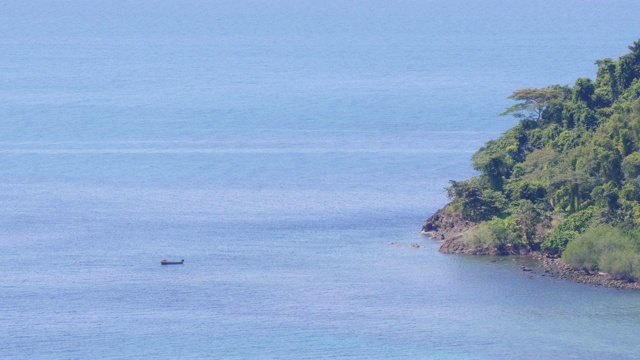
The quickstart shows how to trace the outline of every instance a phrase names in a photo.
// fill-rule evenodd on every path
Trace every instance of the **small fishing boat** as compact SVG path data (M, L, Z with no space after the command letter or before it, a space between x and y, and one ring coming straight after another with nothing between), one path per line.
M180 260L166 260L166 259L161 261L161 265L175 265L182 264L184 263L184 259Z

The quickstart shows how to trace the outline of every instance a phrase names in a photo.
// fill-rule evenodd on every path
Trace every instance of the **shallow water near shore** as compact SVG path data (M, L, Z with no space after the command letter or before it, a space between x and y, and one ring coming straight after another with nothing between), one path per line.
M152 358L297 359L339 358L360 359L634 359L640 351L640 293L578 284L521 270L522 259L441 255L437 243L419 233L422 222L445 203L448 180L472 177L471 154L514 124L514 120L497 116L509 103L505 97L517 88L573 83L577 77L595 77L595 59L621 56L640 35L637 1L539 1L369 2L191 2L178 5L171 2L8 2L0 17L0 77L0 249L3 259L0 274L0 355L8 359ZM160 266L164 259L185 259L184 265ZM421 244L421 249L390 245Z

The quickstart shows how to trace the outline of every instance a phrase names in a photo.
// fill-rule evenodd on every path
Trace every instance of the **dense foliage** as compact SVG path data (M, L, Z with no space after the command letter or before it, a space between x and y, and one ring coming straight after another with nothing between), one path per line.
M465 181L453 181L447 189L452 208L467 218L481 223L470 241L489 246L507 246L560 254L569 263L590 270L606 271L622 278L640 279L640 248L634 240L640 226L640 39L629 47L630 53L615 61L609 58L597 61L598 70L595 81L587 78L579 78L572 87L555 85L540 89L520 89L508 97L517 102L501 115L514 115L521 121L496 140L489 141L472 158L474 167L480 174Z

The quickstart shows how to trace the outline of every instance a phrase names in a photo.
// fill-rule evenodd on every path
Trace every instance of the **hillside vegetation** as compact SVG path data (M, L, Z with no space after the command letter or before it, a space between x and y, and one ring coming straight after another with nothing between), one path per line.
M447 209L460 214L466 219L479 224L465 241L477 247L517 249L521 252L540 251L560 256L569 264L590 271L603 271L620 278L632 280L640 279L640 39L629 47L630 52L616 60L608 58L597 61L596 79L578 78L572 87L556 85L538 89L527 88L518 90L508 97L516 103L502 114L519 118L520 122L497 139L489 141L473 155L472 165L480 174L464 181L451 181L447 191L451 201Z

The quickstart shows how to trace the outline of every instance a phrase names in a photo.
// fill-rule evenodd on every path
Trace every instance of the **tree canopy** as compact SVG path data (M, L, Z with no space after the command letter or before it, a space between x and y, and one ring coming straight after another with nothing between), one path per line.
M508 115L510 114L521 119L525 118L527 119L538 120L541 118L544 111L552 100L560 98L563 94L557 86L548 87L540 89L532 88L525 88L514 91L508 98L519 102L510 107L500 115Z
M497 139L488 142L473 155L473 167L481 173L476 177L463 181L451 181L451 186L447 188L453 209L469 219L482 223L474 239L493 237L488 243L500 242L563 255L568 263L594 270L609 271L617 276L635 279L640 278L640 247L638 239L640 232L640 39L629 47L630 52L616 60L608 58L597 61L597 79L579 78L572 87L555 85L544 88L522 88L507 97L516 103L500 115L514 115L520 122ZM593 240L598 234L616 234L602 244Z

